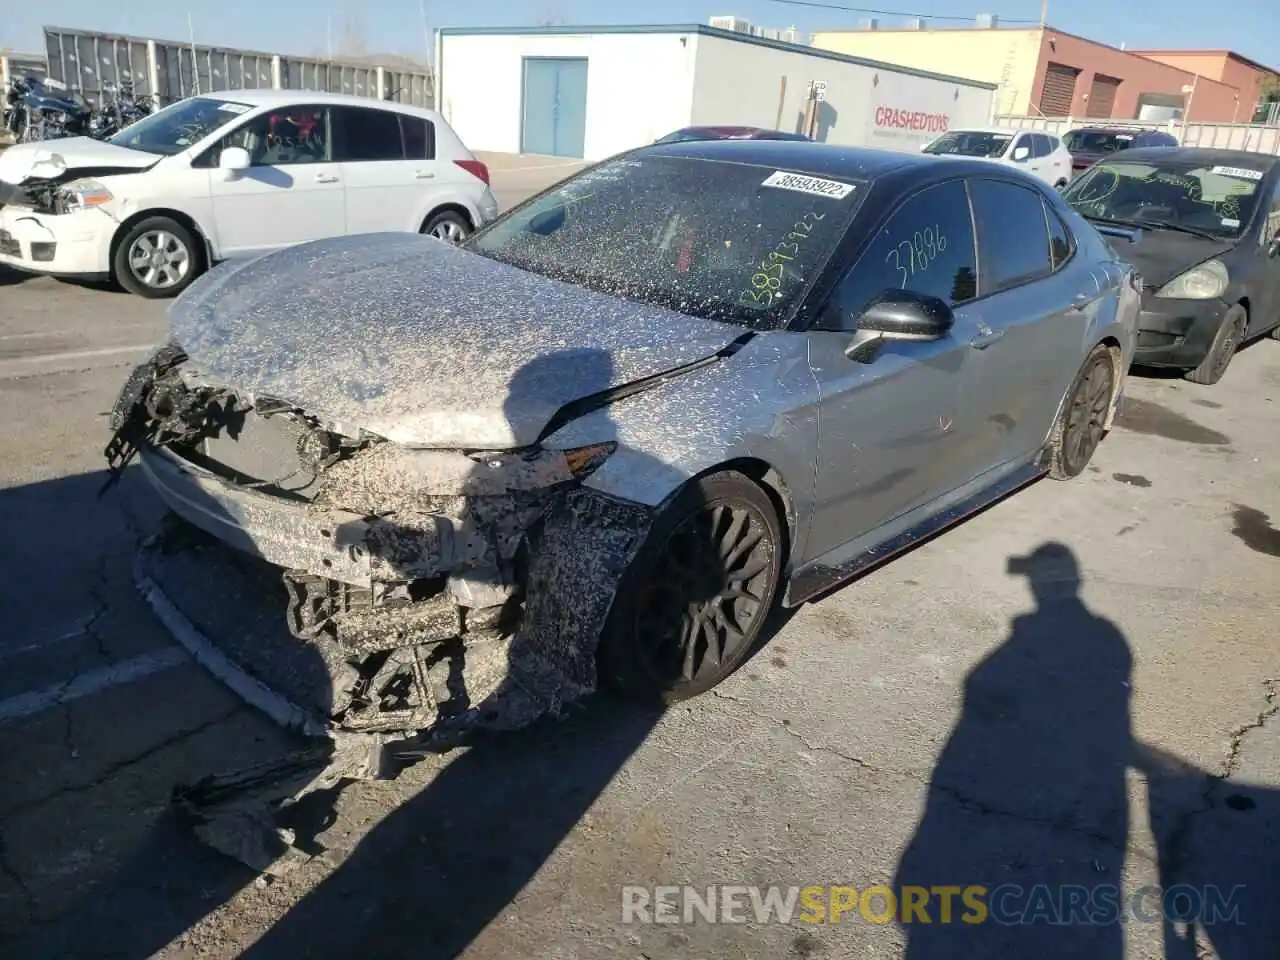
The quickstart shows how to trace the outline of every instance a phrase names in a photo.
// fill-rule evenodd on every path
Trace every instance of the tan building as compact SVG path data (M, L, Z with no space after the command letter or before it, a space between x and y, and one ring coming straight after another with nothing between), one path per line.
M1234 86L1241 91L1241 102L1257 104L1280 88L1280 72L1231 51L1223 50L1133 50L1134 54Z
M1207 122L1249 122L1255 111L1262 83L1257 74L1273 72L1228 52L1179 52L1147 57L1079 37L1051 27L1008 28L996 25L932 30L918 21L912 28L878 28L814 33L813 47L997 84L996 109L997 114L1089 117L1127 119L1184 113L1187 120ZM1173 62L1176 56L1189 56L1189 61Z

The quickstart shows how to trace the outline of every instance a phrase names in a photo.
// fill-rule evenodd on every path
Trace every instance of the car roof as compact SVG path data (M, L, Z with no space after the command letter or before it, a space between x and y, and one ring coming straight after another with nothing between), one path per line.
M1165 131L1149 128L1140 128L1120 126L1093 125L1075 128L1068 132L1077 133L1101 133L1124 134L1157 134L1170 135Z
M1049 136L1057 136L1047 131L1021 127L987 126L966 126L950 128L945 133L983 133L1017 135L1027 133L1039 133Z
M311 90L241 89L196 94L201 98L222 100L241 103L255 107L284 107L294 105L312 105L372 107L397 111L434 119L438 117L436 111L411 105L368 97Z
M701 159L731 163L741 163L803 171L816 176L839 176L858 179L872 179L895 173L925 172L932 168L945 167L948 171L960 173L967 169L990 172L991 168L987 162L956 157L890 151L806 141L762 140L712 140L650 145L637 149L641 154Z
M1238 165L1269 172L1280 160L1280 156L1255 152L1212 148L1180 147L1148 147L1127 149L1108 158L1121 162L1136 162L1144 160L1180 163L1229 166Z

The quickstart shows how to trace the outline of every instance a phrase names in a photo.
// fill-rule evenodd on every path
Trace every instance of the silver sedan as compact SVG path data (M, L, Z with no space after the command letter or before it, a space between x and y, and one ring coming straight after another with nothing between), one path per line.
M748 657L775 605L797 606L1045 474L1061 481L1081 474L1112 423L1134 347L1140 283L1115 248L1040 181L984 163L802 143L741 141L655 144L596 165L522 204L459 247L412 235L357 236L313 243L218 268L196 282L171 310L173 343L132 376L116 407L110 459L117 470L135 455L184 528L202 531L202 557L257 564L247 581L277 592L290 631L328 672L316 698L296 686L276 707L347 732L516 725L591 692L600 680L641 696L677 699L711 689ZM190 644L220 645L185 617L171 553L140 567L143 588ZM210 568L204 586L230 575Z

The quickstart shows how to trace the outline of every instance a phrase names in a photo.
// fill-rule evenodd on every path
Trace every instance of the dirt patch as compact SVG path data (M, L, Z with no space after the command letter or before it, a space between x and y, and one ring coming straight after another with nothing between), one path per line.
M1231 532L1247 546L1256 552L1273 557L1280 557L1280 531L1273 526L1268 515L1257 509L1236 503L1232 516L1234 524Z
M1209 445L1226 445L1231 443L1231 437L1206 427L1174 411L1150 401L1134 398L1126 398L1122 411L1115 420L1118 428L1186 443Z
M1112 479L1124 484L1138 487L1147 488L1152 487L1152 482L1145 476L1121 473L1112 473Z

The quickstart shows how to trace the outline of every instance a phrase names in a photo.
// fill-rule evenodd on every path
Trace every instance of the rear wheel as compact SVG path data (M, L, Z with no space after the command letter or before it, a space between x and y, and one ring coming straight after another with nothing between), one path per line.
M446 242L457 244L466 239L472 231L471 225L465 217L455 211L446 210L429 217L422 227L420 232Z
M781 570L783 537L778 515L768 495L745 475L727 470L688 484L658 516L644 544L625 574L602 638L598 662L602 681L614 689L644 699L681 700L709 690L730 675L752 651L773 605Z
M1106 432L1106 424L1115 391L1115 365L1108 347L1099 344L1088 356L1068 396L1050 438L1049 451L1049 475L1058 480L1071 479L1084 471Z
M1217 383L1225 373L1231 361L1247 332L1248 318L1244 307L1238 304L1230 308L1223 319L1206 356L1198 366L1183 373L1186 380L1202 385L1211 385Z

